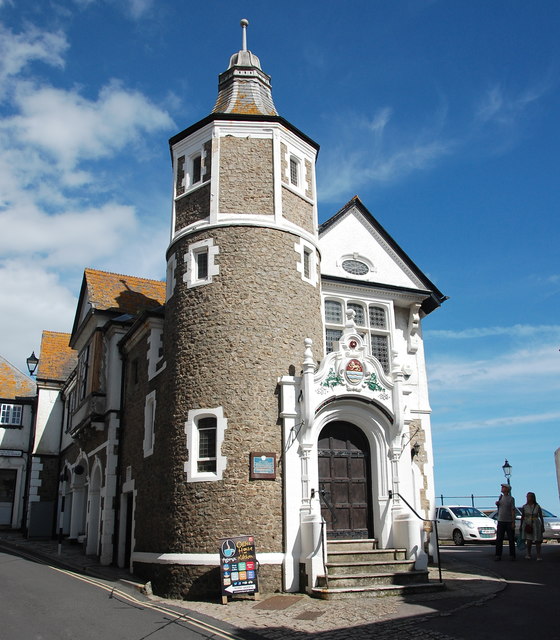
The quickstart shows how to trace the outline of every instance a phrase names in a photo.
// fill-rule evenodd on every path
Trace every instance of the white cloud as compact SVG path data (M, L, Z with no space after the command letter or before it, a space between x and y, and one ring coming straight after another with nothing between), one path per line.
M17 34L12 32L0 24L0 87L4 86L8 79L19 74L31 61L41 61L52 66L63 67L64 63L63 55L68 47L68 43L64 34L60 32L41 31L33 26L29 26L21 33Z
M72 324L77 300L61 282L58 275L46 271L32 261L8 260L0 263L0 328L0 334L3 338L1 354L25 372L25 358L34 350L38 354L42 330L70 331Z
M431 389L440 394L444 391L459 391L470 393L476 390L505 397L510 396L517 396L524 391L529 399L532 390L534 392L560 388L560 356L557 343L552 342L525 348L519 348L504 354L493 354L484 359L474 359L469 352L454 359L447 356L443 358L432 358L429 362L429 377Z
M5 256L17 256L38 258L45 267L62 267L87 265L102 256L113 254L122 245L124 236L134 232L137 224L134 208L111 203L107 203L98 208L89 208L78 211L68 211L50 216L36 208L29 211L22 211L13 208L0 213L0 225L3 229L4 248L3 252ZM20 242L23 237L26 242Z
M115 193L115 185L121 185L123 172L133 174L145 157L151 157L150 144L153 136L174 126L168 113L139 92L128 88L116 80L107 83L93 99L85 97L85 88L62 89L35 75L27 74L28 64L39 61L62 68L67 44L64 34L43 32L32 26L17 35L0 27L0 77L4 91L0 93L0 223L3 245L0 263L0 335L10 338L0 346L2 354L21 368L32 349L38 350L42 329L70 332L83 268L89 266L156 278L164 273L164 252L168 237L168 220L143 220L154 210L164 210L159 193L147 198L145 193L135 202L123 202L125 192L135 194L132 188ZM150 2L132 2L129 7L138 15L149 8Z
M476 120L484 124L492 122L502 125L515 125L520 117L526 110L529 105L539 100L548 89L546 84L531 87L523 91L516 95L508 95L504 89L500 84L496 84L489 88L476 109L475 116Z
M392 152L385 153L381 151L369 153L365 151L354 153L345 153L340 149L336 152L330 154L321 173L321 183L318 189L321 195L321 199L328 201L334 200L341 194L351 190L355 191L364 185L370 183L384 184L394 182L403 178L413 172L426 170L432 167L439 160L450 153L450 145L444 141L436 141L429 142L411 142L410 146L406 146Z
M408 136L394 127L394 131L389 130L393 112L390 107L382 107L369 119L347 114L338 124L338 138L343 138L344 142L337 148L327 151L322 155L319 170L320 183L318 189L322 199L330 202L351 189L354 191L367 183L387 184L399 180L413 172L431 168L443 157L451 153L454 145L452 141L441 137L439 132L445 119L441 110L436 113L433 125Z
M131 16L135 19L138 19L148 12L151 8L153 4L153 0L128 0L128 5Z
M169 115L152 103L140 93L123 88L118 82L113 82L101 90L96 101L87 100L76 91L67 91L45 86L37 87L28 83L21 83L18 88L15 102L20 114L4 120L2 128L10 131L22 143L42 150L68 170L83 160L98 159L108 157L121 150L128 144L140 141L142 133L150 133L171 127L173 123Z
M457 340L473 339L498 336L522 337L537 336L545 336L558 335L560 338L560 325L522 325L519 324L510 326L502 326L471 328L460 330L428 330L423 333L427 338L439 338Z
M547 412L532 414L507 416L489 419L475 419L467 421L449 422L438 422L437 427L437 432L450 431L459 431L481 429L492 429L513 428L519 426L532 425L536 425L553 421L560 421L560 412Z

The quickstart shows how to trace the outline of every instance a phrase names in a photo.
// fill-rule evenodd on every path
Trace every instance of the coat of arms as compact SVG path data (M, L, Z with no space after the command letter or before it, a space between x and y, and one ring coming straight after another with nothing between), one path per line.
M349 383L354 385L359 384L363 380L364 376L364 369L362 364L359 360L355 359L350 359L346 365L345 374L347 379Z

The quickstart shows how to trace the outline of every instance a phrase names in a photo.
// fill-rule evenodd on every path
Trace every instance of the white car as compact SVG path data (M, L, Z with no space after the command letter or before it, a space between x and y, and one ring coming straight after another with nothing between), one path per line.
M497 526L495 521L477 509L471 506L444 506L436 508L436 517L438 528L438 534L440 539L444 540L448 539L453 541L456 545L460 546L466 542L495 542Z

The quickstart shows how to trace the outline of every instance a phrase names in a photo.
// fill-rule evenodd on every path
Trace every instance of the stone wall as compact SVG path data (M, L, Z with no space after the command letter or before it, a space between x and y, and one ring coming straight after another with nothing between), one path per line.
M303 281L297 270L296 236L275 230L249 227L236 227L197 233L184 240L177 248L177 288L167 304L164 337L167 367L158 383L156 431L153 460L144 462L144 471L153 463L153 472L138 486L136 533L136 550L150 552L217 553L219 538L230 535L254 535L258 552L283 552L282 442L277 381L280 376L301 368L305 337L311 337L317 346L322 344L321 314L319 289ZM184 464L187 459L185 426L189 409L212 408L222 406L228 424L221 453L228 458L222 481L186 482ZM217 259L220 271L211 284L188 289L182 279L185 266L182 256L189 243L210 237L219 248ZM278 461L277 480L249 480L249 454L256 451L275 452ZM280 572L278 568L272 586L281 589ZM175 567L168 572L186 576L184 567ZM179 588L187 591L193 586L186 583ZM127 409L127 440L130 435Z
M284 218L311 233L315 233L314 224L314 220L313 205L308 202L287 188L282 187L282 209Z
M271 139L225 137L220 139L220 166L219 211L224 213L274 215L273 157L273 144Z
M40 498L41 501L53 501L56 503L58 496L59 476L60 472L59 465L59 460L58 456L51 456L41 455L39 458L42 468L40 472L40 483L37 489L37 494Z
M210 185L209 183L183 196L175 201L175 233L183 228L195 222L209 217L210 213Z
M167 565L149 565L141 563L135 563L134 570L137 577L147 581L151 581L153 590L161 597L188 600L202 597L219 598L221 594L220 567L210 567L175 565L171 567ZM281 570L280 566L261 565L258 572L259 592L269 593L280 590L279 586L282 582Z
M430 513L431 505L427 495L428 483L428 479L424 469L427 459L427 453L425 445L426 441L425 431L422 427L421 420L412 420L409 425L409 432L411 445L417 443L420 447L418 453L414 458L413 463L419 468L423 481L423 485L420 489L420 503L424 518L430 518Z

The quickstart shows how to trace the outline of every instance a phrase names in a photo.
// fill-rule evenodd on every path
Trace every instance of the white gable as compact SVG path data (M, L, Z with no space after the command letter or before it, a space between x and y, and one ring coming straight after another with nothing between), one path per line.
M366 282L374 282L392 286L426 290L426 287L379 232L354 205L344 215L321 234L319 242L321 253L321 275L349 278ZM365 275L351 274L341 266L347 260L356 260L367 265L369 269Z

